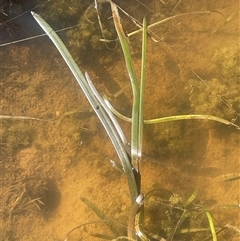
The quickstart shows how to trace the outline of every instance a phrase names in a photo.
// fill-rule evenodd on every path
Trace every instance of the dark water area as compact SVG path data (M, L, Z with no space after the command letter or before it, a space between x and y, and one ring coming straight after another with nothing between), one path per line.
M31 11L37 11L39 2L38 0L33 1L21 1L17 2L9 1L2 1L2 12L0 12L1 29L0 30L0 42L1 46L5 46L14 43L18 42L25 41L30 38L34 38L34 37L45 33L43 31L39 26L32 16Z

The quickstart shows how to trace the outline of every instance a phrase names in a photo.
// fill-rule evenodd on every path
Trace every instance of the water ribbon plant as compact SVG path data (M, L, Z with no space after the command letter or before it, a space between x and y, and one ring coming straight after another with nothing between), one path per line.
M113 108L106 97L101 97L95 88L88 74L83 74L73 59L66 47L51 27L37 14L33 12L31 13L41 27L53 42L67 64L96 114L101 122L107 133L117 153L122 165L122 169L127 179L129 188L132 207L130 213L128 223L128 240L136 240L149 241L148 237L142 230L140 224L144 201L144 197L141 193L141 180L139 164L142 153L142 136L144 124L154 124L169 121L192 119L201 119L218 121L224 124L234 126L238 129L240 129L237 125L224 119L208 115L182 115L166 117L149 120L144 120L143 112L144 102L144 93L146 73L146 47L147 31L146 20L144 19L142 29L137 31L142 31L142 61L140 85L137 79L132 60L128 39L123 30L117 6L112 1L106 1L110 3L115 27L122 49L133 93L132 117L128 118L122 115ZM129 156L126 146L128 144L124 134L114 115L131 122L131 151ZM167 241L171 241L174 235L176 230L188 215L187 211L185 211L176 227L172 229L172 234L167 239ZM213 238L215 240L215 230L211 219L208 212L205 212L209 220ZM189 199L186 206L192 202L195 197L195 192Z
M136 181L135 173L136 171L131 164L128 154L122 142L117 130L114 125L109 116L106 112L97 98L94 94L86 79L79 68L69 52L61 40L58 36L48 24L36 13L32 12L32 14L35 19L41 27L46 33L53 42L67 64L77 81L89 102L98 117L105 129L117 153L123 167L123 169L127 179L130 192L131 201L133 205L138 195L138 189Z

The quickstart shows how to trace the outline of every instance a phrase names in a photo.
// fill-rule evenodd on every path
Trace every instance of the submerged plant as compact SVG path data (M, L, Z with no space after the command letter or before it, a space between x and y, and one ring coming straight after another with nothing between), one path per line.
M149 235L143 226L143 219L144 196L141 191L141 171L139 165L142 153L143 127L144 124L151 124L162 123L167 121L171 121L191 119L200 119L216 121L240 129L237 125L231 122L221 118L209 115L198 115L194 114L174 116L159 118L152 120L144 120L143 110L144 98L144 89L146 70L146 42L148 30L144 19L142 30L142 58L141 79L139 82L132 62L131 53L127 37L124 33L117 7L112 1L107 1L110 3L115 27L121 45L133 92L133 105L131 119L122 115L114 109L106 98L102 98L92 84L90 77L87 73L83 74L80 70L67 49L55 32L52 29L38 14L32 13L36 20L53 42L69 67L85 95L106 131L117 153L121 163L113 162L114 165L118 166L123 170L128 182L131 203L132 205L127 226L127 237L123 237L127 240L139 240L146 241L150 240ZM171 241L175 235L181 224L187 220L190 215L189 209L197 194L195 191L185 203L184 203L179 195L172 195L165 204L171 206L170 211L177 209L182 211L176 223L172 225L166 239L161 237L161 240ZM128 153L128 143L124 134L113 113L114 113L122 118L131 122L131 141L130 148L132 152ZM209 211L205 211L207 218L208 218L213 240L216 240L216 234L212 219ZM91 203L83 199L85 203L93 209L101 219L105 219L105 216ZM122 240L120 236L114 240ZM108 223L111 221L101 220ZM28 119L26 118L20 117L20 119ZM12 115L8 118L14 118ZM80 226L86 226L86 224Z
M34 131L31 127L27 127L24 123L17 123L8 128L8 132L7 133L3 135L2 139L6 142L6 146L12 149L17 149L23 147L27 147L31 146L33 138L34 132Z
M239 58L240 49L237 44L231 44L230 46L221 49L215 52L213 59L216 67L214 68L215 78L209 79L205 81L202 80L199 84L199 80L193 79L189 79L189 84L191 89L190 93L190 100L195 111L195 112L208 113L210 112L217 116L228 119L232 119L232 123L239 123L240 107L239 85L240 67L240 56Z

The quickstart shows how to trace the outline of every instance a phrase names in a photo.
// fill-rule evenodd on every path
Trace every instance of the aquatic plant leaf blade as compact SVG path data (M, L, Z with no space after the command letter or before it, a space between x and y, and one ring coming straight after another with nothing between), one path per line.
M138 157L141 158L142 152L143 131L144 119L144 93L145 89L146 73L146 63L147 39L147 29L146 18L144 18L143 21L143 25L142 44L142 54L141 73L140 87L139 100L139 124L138 129L139 127L138 136Z
M80 200L86 204L101 220L110 220L98 207L87 199L82 197L80 197ZM114 235L118 236L118 231L112 226L111 222L107 223L108 222L104 222L104 223Z
M125 61L129 76L132 87L133 95L132 119L131 138L131 158L132 164L137 171L138 169L138 137L139 127L138 129L139 121L139 88L137 79L132 60L131 55L130 46L129 48L128 40L126 37L122 27L120 18L117 7L114 3L110 2L111 6L114 24L117 32L122 49Z
M215 121L226 125L235 127L238 130L240 130L240 127L232 122L222 118L210 115L190 114L186 115L180 115L164 117L160 117L160 118L144 120L144 124L155 124L173 121L188 120L206 120ZM113 113L114 114L121 119L128 122L130 122L133 120L130 118L125 116L116 110L107 99L107 102L108 106Z
M138 195L138 191L136 179L132 169L132 166L129 160L128 155L111 121L95 97L90 88L84 76L73 59L71 55L61 40L51 27L37 14L33 12L31 12L33 16L40 26L46 33L52 41L65 61L69 67L74 76L92 107L105 129L107 133L110 138L115 149L123 166L125 174L127 179L131 197L131 202L134 203L136 198Z
M212 236L213 240L212 238L213 241L217 241L217 236L216 232L215 227L211 213L207 210L205 210L205 213L208 219L210 228L211 230Z

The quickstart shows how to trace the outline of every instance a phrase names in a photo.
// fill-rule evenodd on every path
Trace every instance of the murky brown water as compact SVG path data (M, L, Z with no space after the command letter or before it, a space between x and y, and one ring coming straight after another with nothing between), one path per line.
M1 114L10 115L32 116L47 119L58 118L53 121L1 120L1 240L63 240L68 232L79 225L100 219L81 201L80 196L89 199L113 221L126 224L130 208L130 200L128 187L124 175L110 165L110 159L118 160L113 148L100 123L91 111L90 107L72 75L51 43L41 44L35 41L1 47ZM172 123L168 122L154 125L146 125L144 129L143 158L141 166L142 180L142 191L146 193L154 189L166 190L170 193L179 195L183 202L172 204L176 208L168 209L163 203L168 204L162 190L147 198L145 226L152 232L164 235L164 225L173 226L180 214L172 216L167 212L185 209L183 204L197 188L199 192L190 213L189 224L184 223L184 228L208 227L206 216L200 207L204 207L212 213L217 228L221 228L228 224L239 229L240 225L239 202L239 180L225 182L225 178L239 175L239 131L231 127L205 120L186 120ZM228 107L237 91L234 83L226 87L236 76L228 79L228 70L237 69L236 60L239 56L239 13L235 13L230 21L223 26L224 18L216 12L205 14L193 14L179 17L151 29L161 41L157 42L148 39L145 119L184 114L195 114L218 115L231 121L239 110L239 106ZM80 68L88 72L100 93L111 96L128 84L128 75L120 51L111 51L106 49L99 54L93 51ZM187 12L217 11L230 18L239 4L233 1L189 2L179 1L173 13L177 15ZM98 233L109 234L104 224L96 223L74 231L68 240L101 240L90 234ZM142 2L149 8L146 12L149 24L157 21L174 10L163 3L155 0L148 2ZM131 116L131 89L127 88L125 92L113 101L115 107L127 116ZM140 56L141 36L137 35L130 38L136 71L140 76ZM219 240L238 240L237 231L227 228L219 234ZM184 236L184 240L201 240L211 234L207 231L205 235ZM120 120L121 126L130 140L130 125ZM126 229L115 223L120 235L125 235ZM227 104L218 96L227 97ZM129 6L129 11L134 13L134 8ZM212 103L216 103L216 107L212 109Z

